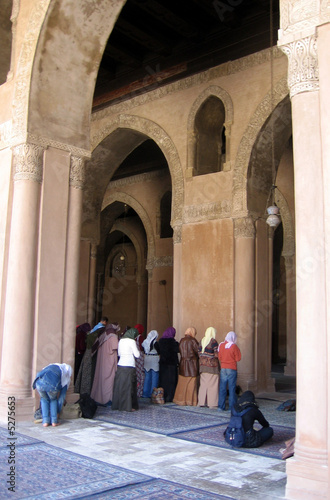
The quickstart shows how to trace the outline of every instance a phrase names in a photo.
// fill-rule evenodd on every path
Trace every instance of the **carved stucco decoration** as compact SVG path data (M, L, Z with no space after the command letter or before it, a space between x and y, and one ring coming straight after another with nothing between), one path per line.
M301 38L301 33L305 32L305 35L314 33L317 26L321 25L330 20L330 0L281 0L280 5L280 25L281 29L279 35L280 41L283 36L291 35L291 41L293 41L292 35L296 34Z
M20 53L15 76L15 82L13 100L13 114L12 143L24 141L26 138L27 130L28 110L30 90L30 84L34 58L37 45L41 29L50 4L52 0L39 0L34 2Z
M278 104L288 95L287 79L284 77L274 87L272 96L270 91L258 106L246 128L239 146L234 168L233 189L233 215L236 217L245 217L247 214L247 188L246 190L248 168L252 150L254 144L262 127Z
M190 205L185 207L184 210L183 222L186 224L189 223L205 221L214 219L225 218L229 217L231 213L231 204L230 200L223 200L219 202L197 205Z
M281 48L288 58L289 63L288 72L288 85L290 89L290 97L302 92L319 90L319 77L317 51L317 39L313 34L312 36L292 42L286 45L281 46Z
M43 157L44 149L34 144L29 143L25 143L14 147L13 150L14 177L14 181L27 180L36 182L41 183L43 176Z
M134 209L140 218L144 227L146 233L148 249L148 259L153 259L155 254L155 238L154 233L150 219L147 213L143 207L136 199L129 195L123 192L113 192L107 191L103 200L102 209L103 210L108 206L115 202L120 202L125 203Z
M83 189L85 176L84 165L85 161L84 158L79 157L75 156L71 156L70 167L69 183L71 187L73 187L77 189Z
M242 218L239 218L234 220L234 236L236 239L239 238L255 238L256 234L256 231L254 222L252 218L250 217L246 217Z
M172 195L172 224L180 223L182 220L183 196L183 176L182 169L178 153L172 140L162 128L153 121L134 115L119 115L104 127L101 131L97 131L91 138L92 148L96 148L102 141L106 137L119 128L131 129L139 132L154 140L163 153L167 161L171 175L173 188Z
M280 210L280 214L283 227L283 232L284 236L282 253L283 257L295 255L295 230L294 223L289 207L285 198L278 188L275 191L275 201Z

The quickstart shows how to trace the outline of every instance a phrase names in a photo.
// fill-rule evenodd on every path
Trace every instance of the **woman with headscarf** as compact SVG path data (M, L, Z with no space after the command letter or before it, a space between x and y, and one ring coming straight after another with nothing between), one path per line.
M80 367L75 384L75 392L81 394L86 394L90 395L93 383L96 364L97 359L97 355L92 356L92 348L94 343L105 330L108 318L104 317L86 336L86 348Z
M76 327L76 332L75 355L75 362L74 381L75 383L78 374L82 359L86 349L86 338L87 334L91 329L90 323L84 323Z
M179 343L174 339L176 332L175 327L169 327L164 332L160 340L155 343L155 347L160 356L159 367L159 387L164 388L164 398L165 402L172 402L174 395L178 379L178 361Z
M247 410L242 416L242 422L245 433L245 443L243 446L247 448L255 448L261 446L262 444L273 436L273 430L258 407L257 403L255 401L255 397L253 391L245 391L239 398L237 402L232 409L232 414L235 415L239 414L244 411ZM256 420L259 422L262 427L260 430L255 430L253 427Z
M195 337L197 333L195 327L189 327L185 332L184 337L180 340L179 347L180 357L178 382L173 400L174 404L185 406L197 406L197 389L199 370L198 347L199 347L198 342Z
M135 363L135 358L139 358L140 354L135 340L139 333L137 329L131 328L124 333L118 344L118 351L119 359L114 382L112 404L112 410L127 411L134 411L139 409L137 394L137 381Z
M145 398L150 398L154 387L158 388L159 374L159 355L155 347L155 343L158 337L158 332L155 330L151 330L148 334L146 339L143 341L142 346L144 350L144 369L145 373L143 390L142 397Z
M241 359L241 354L240 350L236 344L237 340L237 336L235 332L231 331L226 336L224 342L220 343L218 355L221 367L220 376L219 398L218 407L225 411L226 407L227 386L228 386L229 396L229 411L232 407L237 401L236 389L237 373L237 364Z
M144 382L144 353L143 349L142 344L144 340L144 328L142 324L136 324L134 328L138 330L139 333L136 339L136 343L138 348L140 352L140 357L136 359L136 365L137 385L137 395L138 397L142 397L143 388Z
M117 368L118 354L118 332L120 328L118 324L108 324L105 330L101 335L94 343L92 347L92 356L97 352L97 357L95 373L91 394L91 398L96 402L103 405L110 404L112 400L114 379Z
M32 387L39 392L40 398L42 417L42 422L44 427L48 427L50 424L54 427L60 425L58 421L58 415L62 408L67 390L70 384L72 373L72 369L70 365L63 363L64 364L55 363L47 366L37 373L37 374Z
M206 329L205 334L200 343L198 351L199 355L200 385L198 395L198 406L207 406L214 409L218 407L219 387L219 374L220 372L218 356L218 343L215 339L216 335L216 331L212 326Z

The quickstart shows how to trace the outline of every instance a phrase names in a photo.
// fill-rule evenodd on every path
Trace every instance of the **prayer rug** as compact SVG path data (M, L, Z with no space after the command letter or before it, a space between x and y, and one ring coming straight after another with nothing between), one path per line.
M41 441L31 437L20 434L15 431L14 432L12 436L11 436L7 428L0 427L0 448L7 448L10 442L15 444L15 447L18 446L39 443L43 442Z
M140 405L140 410L133 412L125 412L103 407L98 407L94 419L111 423L130 427L160 434L168 435L177 432L189 431L211 426L218 425L227 422L228 418L222 418L217 415L213 416L185 411L179 411L173 407L167 407L164 405L150 405Z
M233 500L232 497L225 496L199 490L195 488L174 483L160 479L155 479L148 482L142 483L121 488L119 491L115 490L94 496L93 495L93 500L104 500L108 499L115 500L133 500L137 499L142 500L153 500L157 499L176 500L190 499L199 500Z
M295 428L277 426L273 426L274 434L271 439L258 448L233 448L226 442L223 434L227 424L223 424L217 426L209 427L193 431L183 432L179 432L171 434L170 437L191 441L195 442L238 451L267 457L281 459L280 449L285 447L285 442L295 436Z
M66 498L79 499L132 484L151 480L149 476L134 472L52 446L45 443L39 443L22 446L18 446L15 450L15 469L10 469L8 462L9 450L5 448L0 448L0 471L2 480L0 484L0 498L9 498L22 499L27 498L31 500L35 499L42 500L50 499L54 500ZM7 489L14 484L14 490Z

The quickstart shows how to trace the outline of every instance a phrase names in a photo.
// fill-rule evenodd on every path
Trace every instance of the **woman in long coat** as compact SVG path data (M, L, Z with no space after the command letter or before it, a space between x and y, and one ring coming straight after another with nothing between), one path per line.
M199 345L196 339L196 330L193 326L186 330L184 337L180 340L179 349L180 354L179 375L178 382L173 400L174 403L185 406L196 406L197 404L198 377L199 373L199 366L198 349Z
M103 405L110 404L112 400L114 379L117 368L118 356L118 338L117 333L120 328L119 325L109 324L94 345L92 349L92 356L97 352L97 358L94 379L91 393L91 397L96 402Z
M178 361L179 343L174 339L176 332L175 327L169 327L164 332L160 340L154 344L156 349L160 356L159 367L159 387L164 388L164 398L165 402L172 402L174 395L178 379Z

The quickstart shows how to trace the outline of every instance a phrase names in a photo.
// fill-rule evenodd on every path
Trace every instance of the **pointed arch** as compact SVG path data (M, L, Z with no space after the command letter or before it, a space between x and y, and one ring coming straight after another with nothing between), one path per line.
M287 78L284 77L274 86L273 99L271 99L271 92L268 93L259 105L256 110L244 132L239 147L235 162L233 181L233 214L235 218L248 216L247 197L247 178L252 150L256 140L263 126L276 107L289 93L287 83ZM273 106L270 105L272 101Z

